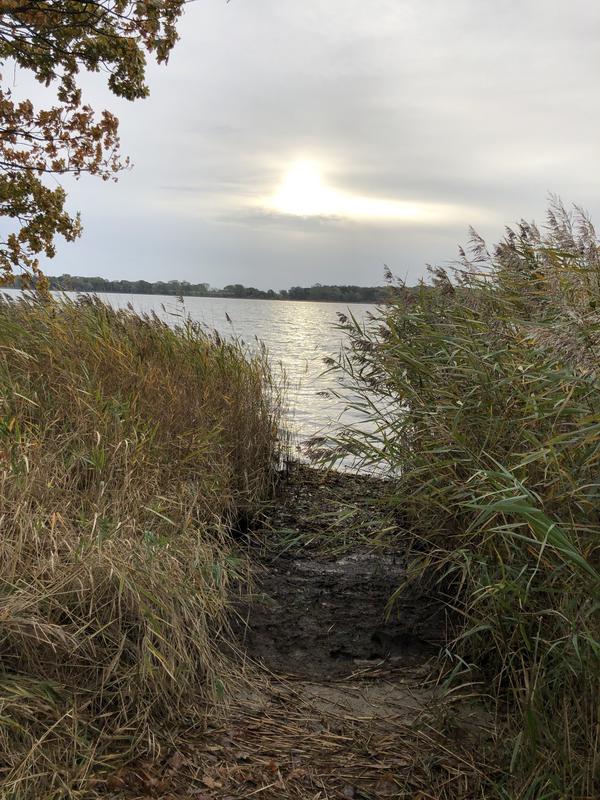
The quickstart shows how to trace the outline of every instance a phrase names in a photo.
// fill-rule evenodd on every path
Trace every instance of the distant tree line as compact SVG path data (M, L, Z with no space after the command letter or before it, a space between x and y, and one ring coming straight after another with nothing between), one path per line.
M116 293L185 296L243 298L283 300L326 301L348 303L360 302L365 303L375 303L382 302L389 296L389 287L382 286L368 287L352 285L326 285L316 284L310 287L296 286L279 291L259 289L238 284L228 285L221 289L211 288L208 283L193 283L177 280L150 282L143 280L109 280L99 277L73 276L65 274L58 276L46 276L52 290L97 293ZM18 277L14 284L16 288L22 288Z

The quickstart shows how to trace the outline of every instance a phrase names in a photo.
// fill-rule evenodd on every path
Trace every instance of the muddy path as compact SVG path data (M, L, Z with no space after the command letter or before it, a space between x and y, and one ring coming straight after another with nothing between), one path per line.
M296 467L283 483L277 497L252 524L241 523L237 532L241 551L249 555L254 567L254 585L237 599L233 623L235 660L244 667L219 724L195 735L191 730L160 763L128 770L127 798L159 797L163 800L307 800L411 798L447 800L478 797L486 772L483 754L491 745L489 717L463 693L448 695L435 681L436 656L451 634L453 621L442 596L426 580L403 588L410 560L400 514L383 502L384 486L374 479Z
M384 500L385 484L374 479L329 472L321 472L297 465L270 510L253 526L248 545L255 568L255 588L237 604L236 636L247 653L275 673L328 679L352 674L358 668L378 664L416 666L434 656L449 638L453 621L443 597L425 579L409 583L410 554L396 514L391 513Z
M479 708L464 700L453 705L433 680L435 658L450 637L454 620L443 597L428 579L406 585L410 560L400 514L384 502L386 487L378 480L296 466L266 514L247 532L247 546L255 567L255 587L237 603L235 630L240 651L255 672L251 691L241 693L232 705L229 725L221 735L222 756L215 759L203 797L324 798L360 798L364 800L389 797L472 797L481 776L471 754L480 751L487 736L486 719Z
M246 652L274 673L329 679L350 675L358 669L381 663L412 667L432 658L447 639L449 623L444 602L431 590L410 588L400 592L392 608L387 607L390 599L406 579L406 564L400 555L357 553L330 559L294 554L260 560L256 576L257 590L238 605L237 635Z

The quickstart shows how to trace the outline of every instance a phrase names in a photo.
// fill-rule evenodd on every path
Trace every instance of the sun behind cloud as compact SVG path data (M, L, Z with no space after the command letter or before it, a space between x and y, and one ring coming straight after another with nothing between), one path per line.
M261 205L271 211L284 215L303 217L326 217L378 221L403 221L417 223L431 223L454 220L463 216L466 209L456 206L438 203L416 202L367 196L341 191L326 184L322 175L323 169L317 161L307 160L298 160L290 166L274 194L262 201Z
M285 176L281 185L273 198L273 207L283 213L304 216L311 216L332 213L331 209L334 204L334 199L332 191L323 185L322 179L319 168L316 162L308 161L299 161L290 168Z

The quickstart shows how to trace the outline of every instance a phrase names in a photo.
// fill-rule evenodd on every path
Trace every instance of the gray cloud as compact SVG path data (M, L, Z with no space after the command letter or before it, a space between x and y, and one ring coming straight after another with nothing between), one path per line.
M597 181L600 159L597 136L600 119L597 78L600 73L600 8L586 0L558 1L418 0L260 0L256 2L207 0L189 5L180 29L182 38L167 68L150 68L151 98L135 105L116 101L103 89L97 76L85 79L88 97L97 105L115 108L120 117L124 150L131 154L136 167L113 186L89 180L67 183L73 207L81 208L86 231L80 243L62 246L48 271L159 279L166 276L221 285L234 282L276 287L315 282L379 283L384 261L413 281L423 274L425 262L452 260L472 221L492 240L502 234L502 226L522 216L541 218L549 190L582 204L600 219ZM339 191L377 198L446 205L469 210L433 225L362 222L327 218L302 219L258 207L257 200L273 194L288 168L302 157L321 162L325 181Z

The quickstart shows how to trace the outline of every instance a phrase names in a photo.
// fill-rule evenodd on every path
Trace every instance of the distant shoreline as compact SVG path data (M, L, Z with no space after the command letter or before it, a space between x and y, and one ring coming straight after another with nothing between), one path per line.
M73 276L65 274L58 276L44 276L51 290L92 294L110 293L115 294L178 297L196 297L226 299L243 299L289 301L377 304L385 302L389 299L390 288L385 286L329 285L315 284L309 287L296 286L276 291L272 289L263 290L238 284L228 285L222 288L213 288L207 283L192 284L186 281L151 282L145 281L110 280L98 277ZM11 288L22 289L21 281L18 276Z
M185 299L192 298L196 299L221 300L231 299L240 300L254 300L278 302L290 302L294 303L309 302L313 303L350 304L355 304L374 305L385 302L384 300L375 301L353 300L319 299L311 298L301 299L297 298L263 297L255 297L209 294L211 295L196 295L186 294L182 295L172 294L157 294L145 292L123 292L104 290L94 290L54 289L53 287L52 291L65 292L69 292L81 294L116 294L164 298Z

